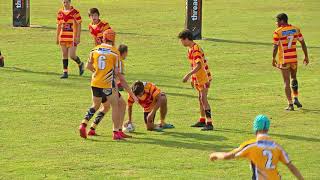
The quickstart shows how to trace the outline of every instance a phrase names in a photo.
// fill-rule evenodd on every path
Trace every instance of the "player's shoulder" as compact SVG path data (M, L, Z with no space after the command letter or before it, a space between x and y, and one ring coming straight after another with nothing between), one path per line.
M200 51L201 49L200 45L196 43L195 43L192 48L193 51Z
M243 148L250 146L252 146L256 145L257 141L255 138L253 139L252 139L245 141L242 143L241 143L240 147Z
M277 34L283 30L283 29L282 25L281 27L278 27L278 28L274 30L274 33L278 33Z
M105 25L109 25L109 23L107 21L103 20L99 21L101 22L101 24L105 26Z
M74 11L76 13L80 13L80 12L76 7L75 9L72 5L71 9L72 7L72 11Z
M300 31L300 27L292 25L290 25L292 29L297 29L295 30Z

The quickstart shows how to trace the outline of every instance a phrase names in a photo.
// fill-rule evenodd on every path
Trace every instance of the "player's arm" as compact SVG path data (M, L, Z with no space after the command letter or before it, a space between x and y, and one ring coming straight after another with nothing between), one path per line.
M201 68L201 62L199 61L194 69L192 69L189 73L184 76L183 81L184 83L188 81L189 78L190 80L191 75L192 75L198 72Z
M116 68L115 73L116 71L116 76L119 78L120 82L123 87L129 94L134 100L136 102L138 102L138 99L132 91L125 79L124 75L120 72L118 68Z
M90 53L90 55L88 61L86 65L86 68L93 73L95 72L95 69L93 65L93 59L92 55L94 54Z
M56 38L56 44L59 44L59 39L62 25L63 24L59 23L57 25Z
M80 43L81 27L81 23L77 23L77 27L76 38L76 42L77 44Z
M304 40L300 40L302 41L298 41L301 43L302 49L304 53L305 57L304 62L305 65L308 65L309 64L309 60L307 46Z
M273 47L273 53L272 58L273 56L272 62L272 66L276 67L277 63L276 58L278 50L278 45L274 44Z
M129 124L132 123L132 111L133 105L128 103L127 107L128 113L128 122L125 124Z
M295 167L295 164L294 166L291 162L287 164L286 165L292 173L293 174L295 175L297 179L301 180L305 180L304 179L302 175L299 170Z
M155 115L155 114L160 107L162 102L162 101L161 97L160 99L161 93L158 93L154 98L154 99L156 102L155 106L154 107L150 113L149 114L147 118L147 129L149 130L153 130L154 128L153 118Z
M210 154L210 159L211 161L220 160L230 160L235 158L235 153L231 152L214 152Z

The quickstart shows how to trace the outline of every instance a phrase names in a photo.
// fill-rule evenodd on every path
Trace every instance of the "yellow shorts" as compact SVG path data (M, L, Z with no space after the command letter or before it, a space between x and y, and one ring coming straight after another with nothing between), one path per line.
M66 42L68 41L61 41L60 44L60 46L64 46L69 48L72 47L77 47L77 44L74 42L70 41Z
M290 63L282 64L278 65L279 70L280 69L287 70L289 69L296 70L298 65L296 61L295 63Z

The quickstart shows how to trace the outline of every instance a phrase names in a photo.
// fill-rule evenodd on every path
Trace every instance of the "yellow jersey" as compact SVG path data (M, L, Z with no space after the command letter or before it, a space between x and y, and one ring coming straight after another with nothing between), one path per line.
M92 76L91 85L91 86L101 88L115 88L115 69L118 68L119 63L118 63L120 55L120 54L116 47L106 44L102 43L102 44L97 46L91 51L90 56L90 61L93 65L95 71Z
M282 147L274 141L266 134L261 134L263 135L258 135L256 139L249 140L240 145L240 147L235 149L231 152L235 154L235 157L239 157L246 158L251 161L251 167L253 174L252 179L267 180L280 180L281 178L278 172L277 167L279 161L285 164L287 164L291 162L288 155Z

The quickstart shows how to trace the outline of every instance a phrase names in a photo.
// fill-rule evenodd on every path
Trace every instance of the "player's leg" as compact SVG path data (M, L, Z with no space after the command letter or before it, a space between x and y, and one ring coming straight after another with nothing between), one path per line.
M291 86L294 98L294 104L299 108L303 107L301 106L303 105L299 102L298 97L299 94L298 89L297 72L297 64L292 64L290 69L291 75Z
M160 109L160 127L164 129L167 129L174 128L174 125L170 124L165 122L165 120L167 113L168 109L167 104L167 98L165 93L161 93L160 98L161 102Z
M158 130L158 128L155 128L154 121L156 114L151 118L151 121L148 121L148 117L150 112L144 112L144 119L146 127L148 131Z
M77 46L76 45L72 45L74 46L71 46L69 50L70 56L70 58L78 64L79 70L79 74L80 76L83 75L84 71L84 64L85 63L81 62L80 58L76 55Z
M61 79L68 78L68 47L66 45L62 44L61 45L62 58L63 68L63 76L62 74Z
M291 92L290 81L290 70L286 68L285 69L281 69L282 74L284 83L285 95L286 93L287 100L289 105L288 106L286 109L286 110L293 111L294 109L293 105Z
M102 98L100 97L93 96L92 99L92 103L93 103L92 105L88 110L84 118L81 123L79 128L80 134L81 137L86 138L87 138L86 128L88 123L92 117L93 117L95 113L99 108L101 104L102 100Z
M204 131L213 130L212 116L211 112L211 108L209 104L207 96L208 96L208 88L210 88L206 86L200 91L202 106L203 104L203 108L205 112L206 119L207 123L206 121L206 125L202 130Z
M125 101L119 93L119 113L120 123L121 127L120 125L119 130L120 135L124 138L130 138L133 136L130 136L124 133L122 130L123 125L125 116L126 108L126 103Z
M112 94L107 97L107 101L109 101L112 109L112 113L113 129L113 140L119 140L123 139L123 138L119 132L119 131L122 127L120 120L119 103L118 91L114 89L112 89Z
M93 136L97 134L96 133L95 131L99 123L101 122L105 115L110 109L110 104L106 99L106 97L102 98L102 104L99 110L95 119L91 125L90 130L88 133L89 136Z
M198 121L198 122L193 125L190 126L192 127L204 127L206 124L205 112L203 108L203 104L202 104L200 91L198 91L198 98L200 113L200 117Z

